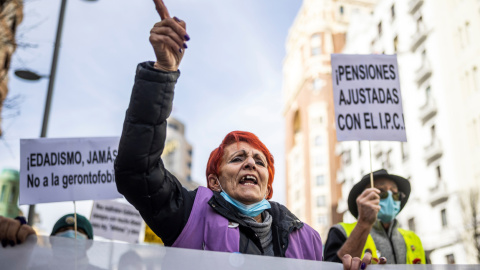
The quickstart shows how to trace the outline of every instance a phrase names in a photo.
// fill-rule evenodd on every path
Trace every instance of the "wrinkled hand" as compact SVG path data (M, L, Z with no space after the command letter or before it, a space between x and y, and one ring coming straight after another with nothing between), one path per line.
M358 223L364 224L373 225L377 219L377 215L380 209L379 202L380 204L380 195L379 197L380 190L373 188L368 188L363 191L361 195L357 197L356 201L358 209Z
M12 246L12 247L25 241L27 237L32 234L36 235L36 233L30 225L24 224L22 225L19 220L4 217L0 215L0 240L4 248L8 245Z
M187 46L185 42L190 39L186 31L186 23L176 17L171 18L167 9L162 0L154 0L158 12L162 20L154 25L150 32L150 42L154 50L157 60L155 64L155 68L166 71L177 71Z
M358 257L353 257L353 259L351 255L347 254L342 257L343 269L346 270L364 270L371 263L372 259L372 254L368 252L366 252L362 260ZM386 264L387 261L385 257L381 257L379 261L378 260L378 264Z

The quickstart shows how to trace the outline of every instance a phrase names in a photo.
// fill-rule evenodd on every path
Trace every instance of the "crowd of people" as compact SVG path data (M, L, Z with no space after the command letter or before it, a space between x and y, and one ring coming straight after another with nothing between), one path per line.
M244 131L233 131L227 134L219 146L211 152L206 169L206 186L190 191L184 189L175 176L165 169L161 157L166 137L167 119L172 109L175 85L180 75L179 66L190 38L186 31L186 22L170 15L162 0L156 0L157 9L162 20L154 25L150 32L150 42L156 55L156 61L139 63L120 141L115 167L117 189L138 210L149 227L162 239L166 246L195 249L334 262L342 263L345 269L364 269L371 263L413 264L425 262L425 254L419 237L413 232L399 228L396 216L406 204L410 194L409 180L382 170L373 172L373 186L370 185L370 174L364 176L352 189L348 197L349 210L358 221L354 223L338 223L331 228L324 244L318 232L300 220L284 206L272 201L275 168L273 156L268 149L255 134ZM36 233L22 218L13 219L0 217L0 238L3 248L23 243L27 236ZM51 236L73 237L80 241L93 238L93 229L85 217L78 215L76 233L74 229L74 220L70 214L59 219L52 230Z

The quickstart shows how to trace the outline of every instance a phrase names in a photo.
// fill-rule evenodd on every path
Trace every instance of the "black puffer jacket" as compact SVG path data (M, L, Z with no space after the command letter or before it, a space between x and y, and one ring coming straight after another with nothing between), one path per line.
M164 242L168 246L172 245L180 234L188 221L196 195L196 191L187 191L173 175L165 169L161 157L166 137L166 120L171 113L174 94L174 87L180 72L164 72L154 69L152 62L146 62L138 65L129 107L127 111L119 147L119 152L115 162L115 173L117 189L140 213L149 226ZM288 236L293 230L303 228L303 223L299 220L281 204L271 202L272 208L268 210L272 217L272 230L274 255L284 257L288 245ZM208 203L215 206L215 211L229 220L240 224L240 252L250 254L264 254L260 242L251 228L237 215L237 211L216 192Z

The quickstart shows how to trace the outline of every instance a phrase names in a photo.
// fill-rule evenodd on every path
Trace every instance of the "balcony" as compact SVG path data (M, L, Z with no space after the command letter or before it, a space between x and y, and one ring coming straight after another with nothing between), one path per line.
M411 0L408 4L408 10L411 15L415 14L415 12L419 10L419 9L423 4L424 1L422 0Z
M431 77L432 73L432 71L431 66L429 62L425 60L423 60L422 66L418 69L416 71L415 81L416 81L418 86L419 86L429 78Z
M430 144L424 148L424 158L427 163L427 166L431 164L433 162L439 159L443 154L443 149L442 149L440 141L437 139L433 139L431 144Z
M423 125L429 120L434 117L437 113L437 106L435 100L431 97L429 97L424 105L419 108L420 112L419 113L420 119Z
M429 189L429 201L431 206L434 207L442 203L447 201L449 197L446 186L445 182L441 180L438 180L435 186L430 188Z
M336 179L337 183L342 184L344 184L346 179L346 177L343 169L341 169L337 170L337 172Z
M413 36L412 34L412 40L411 51L414 52L418 49L418 47L424 43L428 35L428 32L425 26L422 25L421 27L418 27L416 32Z

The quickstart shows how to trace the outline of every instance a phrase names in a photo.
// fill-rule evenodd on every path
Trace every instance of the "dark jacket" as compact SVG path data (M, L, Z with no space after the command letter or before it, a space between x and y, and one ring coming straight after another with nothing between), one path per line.
M138 65L129 107L127 111L119 147L119 151L115 163L115 174L118 191L138 210L148 225L164 242L166 246L171 246L180 234L185 226L191 213L197 190L191 191L184 189L174 175L166 170L160 157L163 150L166 136L167 119L171 112L174 93L174 87L180 72L164 72L154 69L152 62L146 62ZM272 226L273 246L275 256L285 257L290 232L303 228L303 223L282 205L271 201L272 208L267 211L273 216ZM215 203L217 212L229 220L239 224L240 232L240 252L250 254L264 254L259 239L238 215L236 210L216 192L209 201L210 207Z

